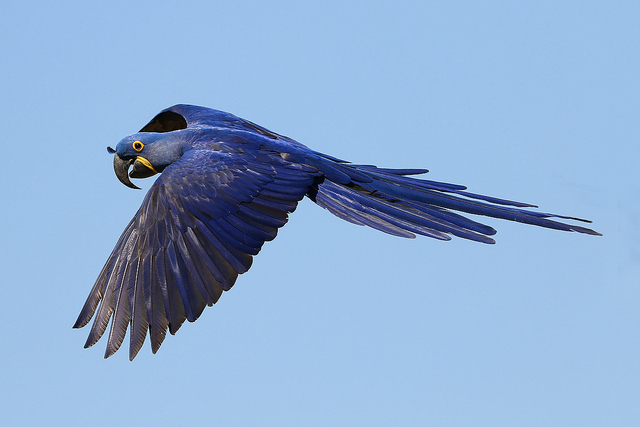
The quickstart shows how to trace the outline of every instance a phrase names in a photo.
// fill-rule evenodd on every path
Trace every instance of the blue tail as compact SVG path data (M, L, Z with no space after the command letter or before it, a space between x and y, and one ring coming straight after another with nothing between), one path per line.
M514 221L564 231L572 231L593 235L602 235L591 229L550 219L555 218L589 223L590 221L578 218L528 210L522 208L537 208L535 205L495 198L467 192L464 186L414 178L406 176L427 173L426 169L385 169L370 165L360 165L345 163L329 156L324 156L313 163L323 172L324 177L317 181L308 195L316 203L342 219L360 225L365 225L392 235L414 239L417 234L448 241L454 236L489 244L496 243L491 237L497 230L463 216L453 211Z

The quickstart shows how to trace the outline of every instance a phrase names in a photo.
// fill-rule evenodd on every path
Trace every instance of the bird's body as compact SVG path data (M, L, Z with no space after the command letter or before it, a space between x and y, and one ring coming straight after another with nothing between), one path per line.
M594 230L556 221L548 218L579 219L527 210L536 206L469 193L463 186L411 178L406 176L428 172L423 169L383 169L368 165L357 165L316 152L297 142L228 113L197 106L177 105L162 111L138 133L125 137L113 151L115 175L126 185L135 188L128 177L142 178L161 173L147 194L140 209L126 228L100 274L74 327L83 327L96 315L85 347L96 344L111 323L105 358L117 351L130 327L130 360L136 356L149 330L152 350L155 354L168 331L175 333L185 320L195 321L206 306L215 303L223 292L232 287L238 275L246 272L265 241L271 241L305 195L338 217L356 224L369 226L392 235L412 238L419 234L447 241L451 235L486 243L493 243L494 229L454 212L482 215L556 229L598 235Z

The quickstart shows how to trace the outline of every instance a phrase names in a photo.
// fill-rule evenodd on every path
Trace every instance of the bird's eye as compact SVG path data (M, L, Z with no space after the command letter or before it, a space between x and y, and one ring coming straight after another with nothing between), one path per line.
M134 151L135 150L139 152L144 148L144 144L140 141L134 141L133 144Z

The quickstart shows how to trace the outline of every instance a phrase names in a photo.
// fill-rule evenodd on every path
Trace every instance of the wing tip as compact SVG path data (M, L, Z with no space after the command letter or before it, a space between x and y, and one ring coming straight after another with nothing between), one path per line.
M72 327L72 329L79 329L87 325L89 322L91 318L83 318L82 313L80 315L75 322Z

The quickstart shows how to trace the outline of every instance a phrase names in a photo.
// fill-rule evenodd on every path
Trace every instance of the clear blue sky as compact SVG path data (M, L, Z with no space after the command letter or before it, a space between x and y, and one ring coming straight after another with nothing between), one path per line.
M3 273L0 318L0 423L4 426L50 425L403 426L640 425L640 131L640 7L638 2L582 1L512 2L345 1L51 2L25 0L4 3L0 17L0 118L3 147L0 264ZM146 343L134 363L128 361L126 349L103 361L104 341L86 351L82 349L88 330L70 329L84 300L123 228L136 211L145 193L125 188L113 175L112 160L105 147L136 131L161 109L177 103L197 104L232 112L335 157L387 167L426 167L430 179L466 184L471 191L538 204L542 210L590 218L603 237L564 233L496 220L486 220L498 230L496 246L463 241L405 240L343 222L306 199L274 242L266 244L253 266L215 306L168 338L155 356ZM152 180L138 182L146 191Z

